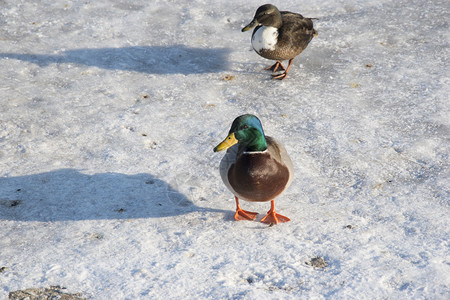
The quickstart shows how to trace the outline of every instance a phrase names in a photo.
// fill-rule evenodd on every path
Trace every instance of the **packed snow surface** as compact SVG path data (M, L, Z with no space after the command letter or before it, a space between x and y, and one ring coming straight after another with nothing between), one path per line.
M0 0L0 300L17 290L62 287L68 292L92 299L450 299L449 206L450 117L448 1L405 0L273 1L279 8L312 17L319 34L295 60L285 81L271 80L266 67L275 63L258 56L251 48L251 32L240 32L263 2L228 0L152 1L100 0L94 1ZM248 112L260 117L266 133L283 142L292 159L296 172L292 186L275 201L277 211L293 221L271 227L256 221L234 221L234 198L222 182L217 168L224 153L213 153L212 148L225 138L234 118ZM271 204L241 202L243 209L260 212L259 221Z

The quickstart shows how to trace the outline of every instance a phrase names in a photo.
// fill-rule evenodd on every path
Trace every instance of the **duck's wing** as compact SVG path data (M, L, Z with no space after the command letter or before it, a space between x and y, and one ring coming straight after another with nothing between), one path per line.
M290 185L293 179L294 175L294 169L293 164L284 146L274 138L269 136L266 136L266 140L268 147L268 151L271 153L272 157L288 168L289 172L289 179L287 184L286 185L286 189Z
M279 42L284 44L289 47L297 49L296 52L304 50L312 39L317 33L313 26L313 21L309 18L305 18L300 14L289 12L281 12L282 16L283 24L279 31Z

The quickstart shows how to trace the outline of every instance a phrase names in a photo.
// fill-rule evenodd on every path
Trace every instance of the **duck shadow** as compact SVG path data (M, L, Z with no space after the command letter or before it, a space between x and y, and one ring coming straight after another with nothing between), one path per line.
M225 212L220 210L198 207L184 195L174 189L167 183L149 174L143 174L129 175L117 173L103 173L91 175L84 174L74 169L61 169L44 173L14 177L0 178L0 220L29 221L69 221L111 219L157 218L182 215L198 211L217 212Z
M192 48L181 45L175 45L171 46L138 46L118 48L90 48L67 50L55 55L39 54L0 53L0 58L14 59L33 63L43 67L53 64L59 64L72 63L100 68L110 70L115 70L132 71L151 74L182 74L186 75L191 74L220 72L227 70L227 59L230 49L226 48Z

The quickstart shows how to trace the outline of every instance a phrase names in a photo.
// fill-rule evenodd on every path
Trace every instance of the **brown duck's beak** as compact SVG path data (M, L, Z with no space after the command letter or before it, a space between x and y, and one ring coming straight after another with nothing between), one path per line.
M229 134L225 140L224 140L218 145L214 148L214 152L218 152L224 150L225 150L231 147L237 143L238 143L238 140L235 138L234 133L230 133L232 134Z
M258 24L256 20L257 19L253 19L251 23L250 23L242 29L242 33L243 32L250 30L255 27Z

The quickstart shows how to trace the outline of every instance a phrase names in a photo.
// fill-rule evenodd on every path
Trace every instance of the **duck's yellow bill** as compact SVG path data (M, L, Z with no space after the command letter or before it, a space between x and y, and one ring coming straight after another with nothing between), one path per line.
M232 134L229 134L225 140L224 140L218 145L214 148L214 152L218 152L224 150L225 150L231 147L237 143L238 143L238 140L235 138L234 133L230 133Z
M242 31L243 32L247 31L253 28L257 25L257 21L255 20L253 20L253 21L243 28Z

